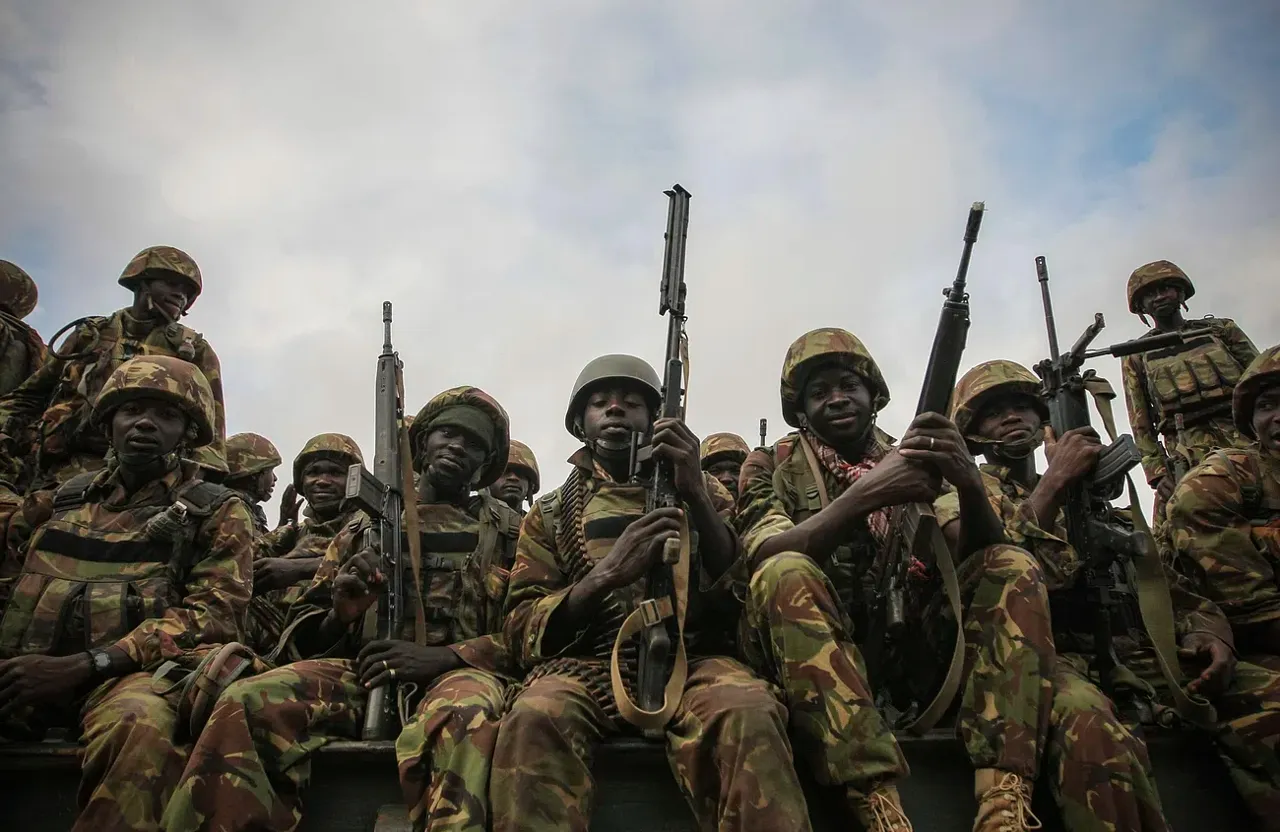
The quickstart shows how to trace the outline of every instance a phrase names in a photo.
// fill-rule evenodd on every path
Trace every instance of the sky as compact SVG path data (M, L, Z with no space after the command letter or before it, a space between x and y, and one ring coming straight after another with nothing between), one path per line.
M722 0L512 3L345 2L74 3L61 0L0 0L0 254L33 274L42 296L29 321L47 337L69 320L129 305L116 277L137 250L162 243L188 251L202 267L206 289L184 322L203 333L222 359L229 432L254 431L273 439L288 463L314 433L348 432L372 455L374 370L381 343L381 301L391 300L411 411L445 388L471 383L493 394L512 416L511 434L535 449L546 489L562 481L576 443L562 423L574 377L594 355L626 351L660 364L666 328L657 308L667 204L663 191L678 181L692 193L686 267L691 368L688 421L696 435L733 430L755 445L758 419L768 418L770 441L783 435L777 377L788 345L807 329L838 325L861 336L881 366L894 397L878 424L900 436L913 414L943 295L955 273L969 204L984 199L988 210L968 275L973 320L961 369L994 357L1032 364L1048 353L1033 258L1047 256L1060 335L1067 344L1101 311L1107 319L1099 344L1128 340L1146 330L1126 309L1124 283L1134 267L1157 258L1178 262L1197 284L1190 314L1233 317L1261 348L1280 341L1276 270L1280 254L1280 6L1266 0L1210 5L1176 0L1047 4L1019 0L747 3ZM1092 364L1119 387L1119 361Z

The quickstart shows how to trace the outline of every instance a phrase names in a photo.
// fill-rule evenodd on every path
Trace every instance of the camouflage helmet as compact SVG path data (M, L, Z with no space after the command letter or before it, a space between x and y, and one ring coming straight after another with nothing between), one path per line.
M194 292L188 300L187 308L191 306L202 291L202 279L200 271L194 260L186 253L176 248L168 246L154 246L145 249L137 254L125 268L118 280L118 284L135 291L146 272L165 272L183 278L194 288Z
M510 453L509 418L503 407L492 397L479 388L470 386L460 386L442 392L431 399L416 415L409 430L409 440L414 458L414 467L416 471L419 444L443 415L458 408L473 408L487 417L494 429L494 445L469 485L476 490L482 489L498 480L505 471Z
M361 451L355 440L346 435L338 433L323 433L310 438L293 462L293 485L296 491L302 492L302 476L306 466L319 459L330 460L346 466L364 462Z
M798 415L802 408L800 402L807 374L822 359L833 359L843 362L853 371L864 378L873 389L875 411L881 411L890 401L889 390L878 366L863 343L850 332L837 328L822 328L807 332L790 345L782 367L780 391L782 413L787 424L793 427L800 427Z
M1127 282L1127 292L1129 311L1135 314L1143 314L1139 301L1140 296L1147 288L1159 282L1174 281L1180 284L1184 291L1184 299L1188 299L1195 294L1194 286L1184 271L1169 260L1157 260L1139 267L1132 272Z
M1016 362L1005 360L995 360L981 363L969 370L958 382L952 397L950 417L963 437L969 438L973 424L984 402L995 392L1024 394L1033 400L1037 411L1045 421L1049 418L1048 409L1041 397L1042 383L1031 371Z
M725 432L711 434L701 441L699 454L701 463L705 466L711 458L720 456L731 457L740 462L744 461L751 450L745 440L736 434Z
M266 438L258 434L245 432L232 435L226 441L226 450L228 477L235 479L251 476L273 469L282 464L282 458L275 446Z
M1280 344L1261 352L1250 364L1233 390L1233 419L1238 430L1247 437L1256 439L1252 421L1256 401L1264 385L1280 384Z
M178 357L159 355L133 357L117 367L104 384L94 404L94 415L104 425L119 406L129 400L141 398L155 398L169 401L182 409L190 419L195 432L189 445L196 447L206 445L214 440L215 401L208 380L197 366Z
M7 308L16 318L23 319L33 311L38 301L38 289L33 279L22 269L14 263L0 259L0 306Z
M515 468L520 469L530 477L531 487L530 495L536 494L540 488L540 475L535 455L529 446L517 440L510 439L510 450L507 463L507 469Z
M604 381L629 381L639 383L655 416L661 401L661 383L655 370L644 360L634 356L623 354L610 354L596 357L584 367L575 381L565 416L565 428L576 438L583 438L576 424L585 406L588 395Z

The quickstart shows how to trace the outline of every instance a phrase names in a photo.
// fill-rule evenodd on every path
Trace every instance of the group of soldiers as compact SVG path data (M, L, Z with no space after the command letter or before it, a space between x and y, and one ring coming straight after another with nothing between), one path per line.
M35 283L15 265L0 260L0 513L6 547L0 566L0 739L31 742L59 728L79 738L83 775L75 830L294 830L300 823L312 756L329 741L360 738L370 691L392 685L401 722L395 749L405 801L415 830L587 830L593 807L592 752L606 739L639 731L616 691L636 688L636 649L614 650L620 629L646 602L646 576L678 543L674 615L680 635L664 721L650 726L701 829L810 830L800 772L839 793L851 818L872 832L911 830L897 787L910 772L894 734L939 687L960 645L950 713L974 768L975 832L1036 829L1032 787L1046 779L1067 829L1167 830L1140 723L1099 674L1082 564L1063 523L1066 493L1091 474L1104 446L1092 428L1052 435L1040 379L1013 360L983 362L962 376L947 412L918 415L896 441L876 422L890 389L869 349L849 331L826 327L799 336L783 358L779 398L790 433L766 448L722 432L700 441L680 418L658 418L662 382L637 356L607 355L588 362L571 388L563 425L581 444L565 482L543 495L533 451L512 439L506 410L472 385L442 391L404 422L416 487L403 525L420 540L421 555L390 567L367 531L373 521L344 500L347 469L365 460L355 440L335 432L312 437L293 461L277 528L262 513L283 458L264 436L226 434L218 356L201 335L179 322L203 289L197 263L174 247L141 251L118 279L134 300L114 314L75 321L49 349L22 320L36 305ZM1119 592L1114 643L1128 694L1152 713L1171 713L1170 679L1213 706L1212 737L1261 829L1280 830L1280 346L1259 353L1232 320L1182 318L1194 286L1179 267L1161 260L1132 272L1129 307L1159 333L1182 331L1183 344L1125 358L1124 388L1146 478L1159 494L1154 527L1176 631L1178 668L1164 668L1132 595ZM940 561L909 564L905 621L885 661L864 601L883 568L896 506L930 504L956 565L953 591ZM409 602L402 633L380 633L370 626L390 568L405 570ZM681 507L646 510L646 469L669 464ZM1035 451L1044 444L1048 468L1038 472ZM650 452L637 465L636 435Z

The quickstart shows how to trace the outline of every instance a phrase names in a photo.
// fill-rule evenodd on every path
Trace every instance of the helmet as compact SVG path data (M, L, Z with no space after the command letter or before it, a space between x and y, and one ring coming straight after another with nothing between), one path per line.
M494 429L494 446L469 485L477 490L487 487L501 477L506 468L510 452L509 421L507 413L496 400L479 388L468 386L461 386L444 391L433 398L417 413L409 430L409 441L415 456L415 471L417 451L420 442L445 412L461 408L471 408L477 410L490 421Z
M213 441L215 404L211 388L205 376L196 365L176 357L159 355L133 357L117 367L104 384L94 404L94 415L103 425L121 404L132 399L145 398L157 398L169 401L181 408L191 420L195 428L195 436L190 444L194 447L203 446Z
M0 259L0 306L4 306L16 317L21 319L30 314L37 304L38 298L38 289L32 278L22 269L12 262Z
M781 407L784 419L792 427L800 427L798 414L806 376L819 360L824 358L841 360L870 383L874 394L874 408L877 412L885 407L890 399L889 391L878 366L862 342L850 332L837 328L820 328L804 334L789 347L781 372Z
M137 254L125 268L118 280L119 284L131 290L135 290L146 272L166 272L185 279L194 289L194 294L188 299L188 309L202 291L202 279L200 271L194 260L187 254L179 249L167 246L153 246L145 249Z
M1041 397L1042 383L1030 370L1012 361L996 360L978 364L967 372L957 384L952 397L950 417L963 437L969 437L976 417L984 401L994 392L1019 393L1027 395L1035 402L1035 406L1042 419L1049 419L1048 409Z
M710 458L718 456L731 456L740 462L745 460L750 451L746 441L736 434L725 432L711 434L703 439L700 446L700 461L705 465Z
M661 401L661 383L655 370L644 360L634 356L622 354L611 354L596 357L584 367L575 381L565 416L565 428L576 438L581 438L581 434L575 423L585 405L585 401L590 392L602 382L625 380L639 383L649 401L651 410L656 414Z
M1159 260L1141 266L1133 271L1128 280L1127 291L1129 310L1135 314L1143 314L1139 302L1139 295L1147 288L1158 282L1169 280L1178 282L1184 290L1184 299L1188 299L1195 294L1194 286L1184 271L1172 262L1165 260Z
M293 462L293 486L300 493L302 489L302 474L308 464L319 459L331 460L345 465L362 464L364 460L358 445L351 437L338 433L323 433L310 438ZM231 440L227 440L230 449Z
M1245 436L1256 439L1253 428L1252 421L1256 400L1264 384L1273 384L1280 383L1280 344L1265 350L1250 363L1234 389L1233 398L1233 419L1238 430Z
M531 494L536 494L540 487L539 471L535 455L529 447L522 442L512 439L510 443L510 450L506 468L519 468L531 476Z
M253 433L238 433L226 439L226 452L229 478L239 478L254 475L275 468L283 462L277 449L266 437Z

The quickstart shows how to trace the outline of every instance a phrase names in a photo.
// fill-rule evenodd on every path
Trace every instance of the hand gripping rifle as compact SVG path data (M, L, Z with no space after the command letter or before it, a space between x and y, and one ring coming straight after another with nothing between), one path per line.
M880 704L892 720L896 715L883 686L885 646L900 636L905 625L905 593L913 561L937 562L957 622L963 621L959 604L959 587L949 549L929 504L917 503L895 507L892 511L888 544L869 607L866 658L871 683L882 692ZM966 281L972 249L977 239L986 205L976 201L969 212L960 263L953 285L942 290L945 298L915 415L932 412L946 416L966 341L970 320ZM962 674L964 646L962 634L958 632L948 673L937 695L921 714L906 713L907 730L923 733L937 723L953 700Z
M681 538L667 541L660 561L653 566L647 578L645 596L638 609L627 618L618 634L612 657L612 681L614 697L621 716L650 735L659 735L679 704L687 673L683 639L684 608L687 602L690 539L686 520L682 521ZM687 387L684 267L690 193L678 184L668 190L669 208L660 298L659 313L669 317L660 405L656 419L683 418ZM675 488L673 467L668 461L657 459L646 495L646 511L682 506ZM623 684L620 665L620 647L636 632L639 636L637 675L638 703L632 703ZM676 647L673 668L668 678L673 641ZM633 467L639 456L633 436Z

